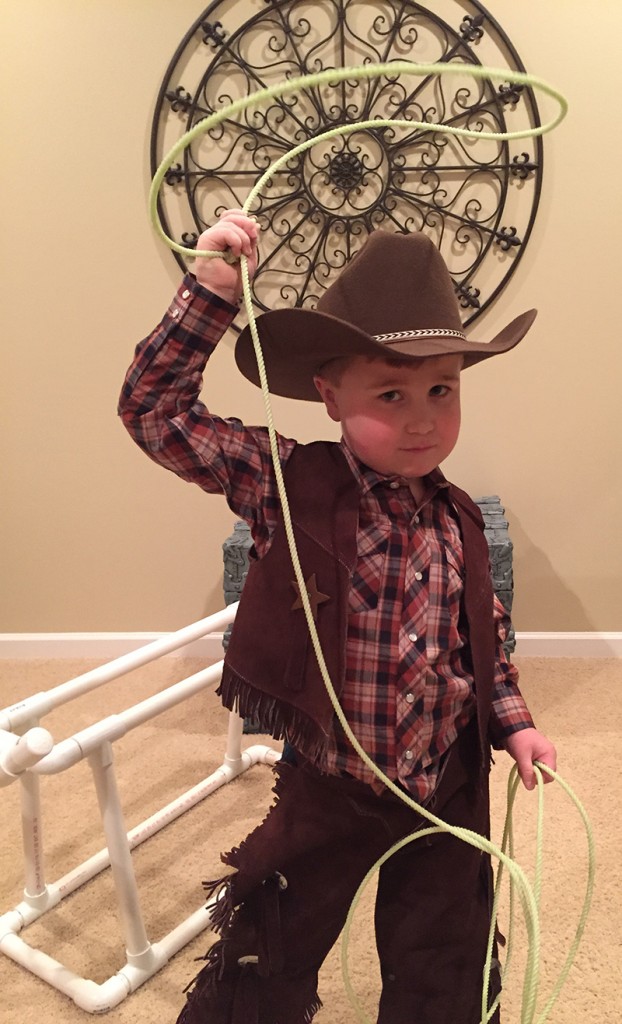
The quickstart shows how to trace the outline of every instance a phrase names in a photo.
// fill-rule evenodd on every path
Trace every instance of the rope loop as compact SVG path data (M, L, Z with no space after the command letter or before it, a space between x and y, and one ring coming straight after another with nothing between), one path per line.
M152 180L149 198L149 212L154 229L163 242L176 253L188 257L208 258L223 255L209 251L195 251L176 242L165 233L161 223L158 207L158 195L166 173L180 154L200 136L226 119L233 119L246 110L287 94L323 84L330 85L341 81L373 79L384 75L421 77L447 75L466 75L478 79L497 80L536 89L554 99L560 105L557 113L548 123L513 132L493 132L436 123L394 118L367 120L340 125L307 140L294 148L273 163L255 185L243 206L244 212L248 212L256 196L273 174L284 164L300 153L332 137L367 128L398 127L443 133L470 139L484 139L506 141L543 135L557 126L567 114L567 101L559 91L535 76L507 69L496 69L474 64L456 63L414 64L403 60L389 63L330 69L289 79L236 100L202 119L178 140L161 162Z

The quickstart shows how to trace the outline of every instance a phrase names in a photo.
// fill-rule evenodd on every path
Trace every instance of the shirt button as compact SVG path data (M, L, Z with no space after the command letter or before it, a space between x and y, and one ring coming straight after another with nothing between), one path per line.
M413 759L413 752L410 750L406 750L405 754L405 758L409 761Z
M191 294L189 290L186 289L182 294L182 298L185 299L187 299L190 295Z
M417 514L416 513L413 520L415 524L419 524L420 522L420 516Z
M177 308L172 311L171 315L173 318L177 318L179 315L179 308L178 310Z
M417 581L421 581L423 578L423 574L419 571L418 570L415 574L415 578Z
M400 487L400 482L396 480L395 480L390 483L390 487L393 489L396 489Z
M415 698L413 694L409 692L405 695L405 699L407 703L411 704L413 703Z
M417 633L411 632L413 633L408 634L408 639L413 643L417 641L418 637Z

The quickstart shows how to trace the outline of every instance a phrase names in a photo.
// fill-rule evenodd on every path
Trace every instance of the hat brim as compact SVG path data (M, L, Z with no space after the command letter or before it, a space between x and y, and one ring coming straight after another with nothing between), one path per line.
M518 316L487 344L449 336L440 336L394 339L388 342L381 342L345 321L326 313L296 307L266 312L258 318L257 324L270 392L275 395L309 401L322 401L313 381L324 364L337 357L358 355L378 357L421 358L459 353L464 355L464 367L510 350L518 344L534 322L538 311L530 310ZM236 364L244 376L255 385L261 386L251 332L247 325L238 336L235 351Z

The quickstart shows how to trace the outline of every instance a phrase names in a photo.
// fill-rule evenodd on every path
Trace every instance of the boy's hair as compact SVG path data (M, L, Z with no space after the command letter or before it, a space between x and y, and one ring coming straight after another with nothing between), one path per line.
M379 362L396 369L417 366L430 359L441 358L436 356L406 357L393 356L389 354L370 355L352 354L354 355L339 356L325 362L318 371L317 376L326 379L334 386L340 386L343 375L349 366L357 360L363 360L368 363L375 363Z
M334 386L339 386L344 373L351 364L358 360L363 360L368 363L380 362L396 369L409 366L418 365L423 362L425 357L413 357L403 358L380 354L378 356L354 354L353 355L339 356L332 359L323 364L318 371L317 376L326 379Z

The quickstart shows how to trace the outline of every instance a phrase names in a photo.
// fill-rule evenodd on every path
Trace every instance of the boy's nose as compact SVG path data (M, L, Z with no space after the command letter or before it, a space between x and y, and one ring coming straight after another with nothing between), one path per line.
M423 414L411 415L407 424L407 433L414 435L425 435L431 433L434 428L434 423L431 416L421 413Z

